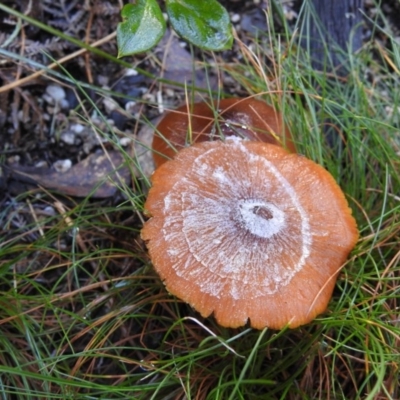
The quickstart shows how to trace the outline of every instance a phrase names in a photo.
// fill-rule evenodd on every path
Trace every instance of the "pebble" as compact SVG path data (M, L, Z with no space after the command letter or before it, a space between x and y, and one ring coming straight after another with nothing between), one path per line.
M165 92L166 96L171 97L175 96L175 91L173 89L169 88L165 88Z
M70 105L68 100L64 99L60 101L60 106L63 110L67 110L70 109Z
M132 139L128 137L123 137L119 139L119 142L121 146L125 147L129 145L132 141Z
M20 157L19 155L14 155L7 158L7 163L10 164L17 164L19 163L21 158Z
M59 103L66 98L66 93L64 89L60 86L59 85L51 84L46 87L46 93L57 103Z
M47 206L43 209L43 213L47 215L48 216L55 216L56 214L55 209L51 206Z
M128 101L125 105L125 110L130 113L133 114L136 108L136 106L137 102L133 101Z
M234 13L236 14L231 15L231 19L230 17L232 23L236 23L240 21L241 18L240 14Z
M88 141L83 144L83 150L85 154L89 154L93 148L97 145L97 142Z
M118 103L114 100L108 97L106 97L103 99L103 103L107 113L109 114L113 111L118 107Z
M74 133L79 134L83 132L85 128L84 125L80 124L72 124L70 127L70 128Z
M69 145L74 145L75 143L75 136L74 132L68 131L64 131L60 136L60 140L65 143Z
M132 68L128 68L130 69L126 69L124 75L127 76L137 76L138 74L137 70Z
M66 159L64 160L60 160L56 161L53 165L54 169L58 172L63 173L67 172L72 166L72 162L70 159Z
M148 102L151 103L155 103L156 98L155 95L149 92L147 93L146 93L142 96L143 100Z
M22 110L19 110L17 116L18 116L18 120L23 123L28 123L30 120L29 113L27 113Z
M109 77L107 76L102 75L98 75L97 80L98 80L98 84L101 86L108 86L109 84Z
M34 168L47 168L48 166L46 161L42 160L37 162L36 162L34 166L36 167Z

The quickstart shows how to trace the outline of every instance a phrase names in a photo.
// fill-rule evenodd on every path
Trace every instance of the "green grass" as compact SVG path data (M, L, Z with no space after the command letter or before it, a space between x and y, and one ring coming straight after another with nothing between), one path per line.
M227 65L218 57L219 69L228 71L248 94L264 93L263 97L281 109L296 141L298 152L325 166L340 184L356 217L360 232L360 240L340 274L328 311L306 326L284 331L221 328L212 318L203 319L188 306L168 294L153 269L139 235L143 219L141 214L145 198L146 177L138 177L133 189L123 188L125 196L117 205L110 200L82 200L52 195L39 189L20 196L0 209L0 330L0 398L33 399L257 399L399 399L400 299L400 183L399 172L400 136L399 132L400 104L399 86L400 54L394 39L387 33L394 49L381 48L376 42L369 43L356 55L349 56L353 72L345 79L336 79L313 70L305 54L288 33L280 37L272 29L270 39L273 50L265 54L265 43L254 43L252 54L243 47L243 64ZM324 133L326 124L335 139L331 147ZM37 213L48 206L54 207L54 216Z

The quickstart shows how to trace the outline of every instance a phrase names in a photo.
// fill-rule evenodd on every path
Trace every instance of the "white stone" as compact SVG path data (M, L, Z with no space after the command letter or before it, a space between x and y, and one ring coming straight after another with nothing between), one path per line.
M70 131L65 131L67 132L63 132L60 136L60 140L65 143L69 145L73 145L75 142L75 135L74 133Z
M35 168L46 168L48 166L46 161L42 160L35 163Z
M118 103L114 100L106 97L106 98L103 99L103 103L107 112L107 113L111 113L113 111L118 107Z
M64 173L69 170L72 166L72 162L70 159L66 159L64 160L60 160L56 161L53 165L54 168L57 172Z
M132 141L132 139L128 137L124 137L120 138L119 142L121 146L125 146L124 147L129 145Z
M20 156L18 155L14 155L7 158L8 165L9 164L16 164L20 162Z
M134 108L135 107L137 103L134 101L128 101L125 105L125 110L131 113L133 112Z
M232 23L236 23L240 21L241 17L240 15L235 13L236 14L231 15L231 19L230 17Z
M61 109L68 110L70 107L69 101L65 99L64 99L60 101L59 104L61 108Z
M44 213L49 216L55 216L56 214L55 209L51 206L46 206L43 210Z
M65 99L66 95L65 91L61 86L53 84L49 85L48 85L46 89L46 93L57 103L60 102Z
M126 68L124 75L127 76L137 76L138 74L138 73L135 69L131 68L127 69Z
M85 127L83 126L85 125L79 124L72 124L70 127L70 128L74 133L79 134L83 132Z

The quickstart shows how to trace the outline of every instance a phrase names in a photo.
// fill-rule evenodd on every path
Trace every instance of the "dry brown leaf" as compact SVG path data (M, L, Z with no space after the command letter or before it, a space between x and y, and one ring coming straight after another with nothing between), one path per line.
M15 180L19 182L38 185L48 189L54 190L62 194L79 197L85 197L90 196L96 198L104 198L112 196L117 192L119 186L128 183L130 176L130 171L128 167L124 165L124 157L119 151L110 151L105 155L92 154L80 162L74 165L65 172L59 172L52 168L40 168L15 165L7 166L9 179ZM26 188L22 184L21 188Z

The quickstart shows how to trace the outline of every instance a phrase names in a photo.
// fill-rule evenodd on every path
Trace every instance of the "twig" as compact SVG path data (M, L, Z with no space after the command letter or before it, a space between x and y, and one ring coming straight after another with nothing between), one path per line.
M13 82L0 88L0 93L5 92L21 85L25 84L30 81L37 78L42 75L47 71L45 70L40 70L26 77ZM87 52L89 49L81 49L71 54L70 54L51 64L46 68L50 69L54 69L60 65L74 58ZM90 47L97 47L103 44L112 39L116 36L116 32L113 32L105 37L93 43Z

